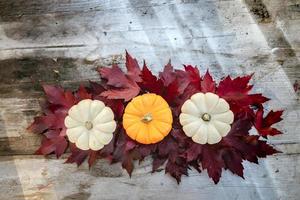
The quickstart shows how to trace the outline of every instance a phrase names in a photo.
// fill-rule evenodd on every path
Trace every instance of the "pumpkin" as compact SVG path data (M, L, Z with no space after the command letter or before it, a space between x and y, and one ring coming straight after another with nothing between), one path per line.
M127 134L131 139L135 140L140 143L145 144L151 144L156 143L160 141L169 134L172 127L173 118L172 117L172 113L167 102L160 96L152 93L148 93L146 94L140 95L132 99L128 104L125 109L123 117L123 126Z
M112 110L108 107L101 101L97 100L85 99L70 108L66 117L64 123L67 129L66 134L70 142L75 143L76 147L82 150L100 150L113 139L113 132L114 132L116 128L116 123L114 120L114 115Z
M183 126L183 130L185 134L189 137L191 137L194 142L201 144L215 144L221 141L221 139L227 135L231 128L231 124L234 119L234 115L230 108L229 104L222 98L215 94L211 93L197 93L193 95L192 94L191 98L184 102L181 108L181 113L179 117L180 124Z

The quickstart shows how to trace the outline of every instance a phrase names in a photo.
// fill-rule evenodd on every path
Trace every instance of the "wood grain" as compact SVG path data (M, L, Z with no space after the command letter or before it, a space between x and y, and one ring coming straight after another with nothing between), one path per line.
M219 184L215 185L208 177L206 171L200 173L191 170L189 177L183 177L181 185L177 185L176 182L162 172L151 174L151 163L149 159L142 163L142 165L137 166L131 178L123 171L119 165L110 165L104 161L99 162L96 166L89 171L86 164L78 168L74 165L68 164L63 164L62 160L45 159L41 157L25 156L1 157L0 164L0 168L4 169L0 178L0 195L1 199L97 199L204 199L222 199L226 200L239 199L251 200L252 199L295 199L300 193L298 189L300 185L299 178L300 174L298 168L300 159L299 155L281 156L277 156L271 157L261 162L260 165L255 165L245 162L245 180L233 175L229 172L225 171Z
M32 1L18 0L0 0L0 189L0 199L121 199L187 199L239 199L246 200L263 199L267 200L288 199L298 199L300 182L299 170L300 140L299 134L300 124L300 91L295 92L293 88L295 81L300 80L300 25L299 0L149 0L59 0L36 0ZM151 174L149 159L135 170L131 180L119 165L109 166L105 161L101 161L89 171L86 164L79 168L69 164L64 165L63 161L31 155L39 147L41 136L27 133L26 128L35 116L40 114L39 101L44 99L40 84L59 84L67 88L74 89L82 82L87 84L88 80L99 81L95 67L118 63L124 68L124 49L141 60L146 59L151 69L157 73L170 58L175 68L181 68L183 63L197 65L202 73L208 68L217 80L228 74L235 76L255 72L253 83L255 83L254 92L261 92L272 99L266 106L266 110L277 109L285 109L283 122L279 123L277 127L284 131L284 135L272 138L269 142L284 153L263 160L259 166L245 163L245 181L226 171L219 185L214 185L208 178L206 172L200 175L192 171L189 177L184 178L180 187L164 172Z

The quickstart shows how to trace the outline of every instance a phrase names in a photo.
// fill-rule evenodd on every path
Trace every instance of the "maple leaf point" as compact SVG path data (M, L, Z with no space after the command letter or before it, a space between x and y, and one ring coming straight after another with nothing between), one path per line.
M278 111L274 112L272 109L266 116L267 117L263 117L264 113L263 108L259 108L257 112L256 112L254 125L260 135L265 137L269 135L270 136L279 135L277 134L282 134L282 132L275 128L271 127L272 125L281 121L282 119L283 110Z

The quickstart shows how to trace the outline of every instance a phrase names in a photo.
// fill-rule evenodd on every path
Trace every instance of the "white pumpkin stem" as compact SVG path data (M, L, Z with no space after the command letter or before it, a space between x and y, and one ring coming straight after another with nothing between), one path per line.
M202 119L205 121L210 121L211 120L211 116L207 113L205 113L202 115Z
M93 123L89 121L86 121L85 123L85 127L89 130L91 130L93 127Z

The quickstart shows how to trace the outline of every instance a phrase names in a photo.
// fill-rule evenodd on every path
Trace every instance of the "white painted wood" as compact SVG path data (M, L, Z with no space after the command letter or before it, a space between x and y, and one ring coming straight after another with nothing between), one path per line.
M0 168L4 170L1 174L0 180L0 195L1 199L87 199L153 199L220 199L228 200L237 199L245 200L262 199L267 200L292 199L296 200L300 194L299 188L300 184L298 165L300 164L299 155L293 155L289 156L282 156L270 157L258 165L245 163L245 180L233 175L229 172L225 171L219 184L215 185L208 177L205 171L200 174L192 170L189 177L184 177L181 184L179 185L167 175L162 172L151 174L151 167L149 159L135 170L131 178L117 165L110 166L104 161L97 163L96 167L89 171L87 165L78 168L74 165L68 164L63 164L63 160L44 159L40 157L2 157L0 163Z
M262 199L268 200L279 199L299 199L300 176L299 163L300 144L299 125L300 114L299 93L293 92L293 83L300 79L299 60L300 45L298 36L300 13L298 0L168 0L119 0L115 1L99 0L42 0L29 1L21 0L0 0L0 155L32 154L40 143L40 137L28 133L25 129L39 111L38 99L42 97L39 83L56 83L73 89L80 82L90 80L99 80L94 68L119 62L124 68L124 50L127 49L133 56L146 59L153 71L157 73L170 57L175 68L181 68L181 63L198 65L203 73L208 68L218 80L226 74L241 75L254 72L255 92L261 92L272 98L265 108L285 109L284 120L276 126L284 131L284 135L272 138L270 142L285 153L264 159L259 166L246 163L245 180L226 172L218 185L214 185L205 172L200 175L192 171L189 177L184 177L181 186L163 172L150 174L149 160L135 170L131 180L118 165L110 166L101 160L90 172L86 164L78 169L75 165L64 165L62 160L46 159L35 156L0 156L0 199L162 199L239 199L243 200Z

